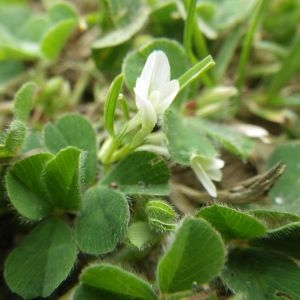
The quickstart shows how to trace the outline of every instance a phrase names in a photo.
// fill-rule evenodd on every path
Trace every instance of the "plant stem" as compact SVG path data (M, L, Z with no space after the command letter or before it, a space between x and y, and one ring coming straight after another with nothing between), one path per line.
M241 91L245 81L245 77L246 69L248 63L253 40L257 27L263 12L265 1L266 0L258 0L258 2L256 8L255 8L253 17L250 23L249 29L244 39L242 51L239 62L238 67L238 72L237 70L238 77L236 81L236 85L239 91Z

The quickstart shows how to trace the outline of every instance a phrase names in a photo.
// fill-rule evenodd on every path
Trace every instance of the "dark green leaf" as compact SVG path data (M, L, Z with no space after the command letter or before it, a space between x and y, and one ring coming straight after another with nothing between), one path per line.
M54 156L47 153L41 153L29 157L16 163L9 171L6 180L8 195L14 207L19 213L27 218L34 220L37 220L47 215L52 210L52 206L49 201L42 181L42 176L45 166L50 159Z
M80 278L82 283L87 286L96 288L103 291L110 292L116 294L117 298L124 299L142 299L146 300L157 299L157 297L149 283L135 275L120 268L116 266L108 264L98 264L100 265L91 266L84 270Z
M94 187L87 191L84 197L83 207L77 218L75 226L75 233L79 247L83 252L96 255L111 252L124 237L126 232L129 219L129 209L126 198L123 195L116 191L99 187Z
M250 248L246 249L236 249L230 253L227 265L227 267L223 273L222 278L226 285L235 293L242 293L245 299L265 300L268 299L279 299L280 294L286 297L282 299L298 299L300 294L300 286L299 282L300 274L300 269L293 261L281 255L274 253L271 250L265 251Z
M271 249L275 251L278 251L293 257L300 260L300 222L292 223L276 229L269 231L265 236L255 240L250 243L257 247L262 247L267 249Z
M150 152L139 151L131 154L126 157L119 162L118 162L116 166L112 168L101 181L100 184L108 186L112 184L116 185L120 190L127 194L140 194L163 195L168 194L169 190L168 180L170 179L170 173L166 163L163 159Z
M13 250L8 257L5 263L4 275L7 283L12 291L26 299L40 297L48 297L68 275L74 265L76 258L76 246L73 240L71 232L69 228L64 223L57 219L48 219L39 225L23 240L22 244Z
M262 221L269 229L273 229L289 224L289 223L298 222L300 221L300 216L295 215L291 213L274 211L263 210L261 209L258 209L254 210L248 211L249 214Z
M52 203L54 207L66 210L78 210L81 206L80 184L79 179L79 163L80 151L77 149L72 147L68 147L59 151L54 158L47 162L42 178L45 184L46 190L48 193L50 202Z
M72 299L73 300L127 300L134 300L132 299L124 298L124 295L117 295L113 293L112 293L92 287L81 284L78 288L76 288L74 295Z
M85 171L85 179L88 184L94 182L96 175L97 160L96 151L96 134L89 121L82 117L78 115L67 115L58 120L57 124L49 124L45 127L44 132L45 143L49 150L55 153L64 148L68 146L73 146L83 151L83 157L85 157L83 168Z
M174 239L168 250L160 260L157 271L157 280L160 288L163 293L173 293L185 290L192 289L193 284L201 285L217 276L223 267L225 260L225 249L221 238L217 232L213 229L211 225L204 220L198 219L186 218L176 232Z
M205 219L214 226L214 228L220 232L224 238L229 239L249 239L263 236L266 232L265 226L259 221L250 215L228 207L217 205L211 205L213 206L206 207L202 209L197 213L197 217L200 217Z

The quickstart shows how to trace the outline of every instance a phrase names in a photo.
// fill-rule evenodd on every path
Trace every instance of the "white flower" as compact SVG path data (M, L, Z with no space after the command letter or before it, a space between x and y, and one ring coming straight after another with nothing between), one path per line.
M153 51L148 57L141 74L137 79L136 84L134 89L136 105L141 115L142 128L151 131L154 127L157 121L158 116L164 113L165 111L171 104L179 90L179 84L178 80L170 80L170 67L168 59L166 55L163 51L157 50L159 51Z
M190 159L191 167L195 173L198 179L209 194L211 196L215 198L217 197L217 191L215 186L212 180L216 181L220 181L222 177L222 173L220 169L224 167L224 161L220 159L215 157L211 158L204 157L196 154L193 154Z

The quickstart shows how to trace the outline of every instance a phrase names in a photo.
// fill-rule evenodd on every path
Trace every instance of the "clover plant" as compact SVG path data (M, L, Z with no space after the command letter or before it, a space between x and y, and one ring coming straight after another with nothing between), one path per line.
M1 269L2 275L0 299L122 300L221 299L300 299L300 261L299 132L299 96L296 76L300 66L298 21L300 6L298 0L202 1L191 0L177 1L108 0L94 1L54 1L29 2L21 1L0 1L0 87L1 101L0 174Z

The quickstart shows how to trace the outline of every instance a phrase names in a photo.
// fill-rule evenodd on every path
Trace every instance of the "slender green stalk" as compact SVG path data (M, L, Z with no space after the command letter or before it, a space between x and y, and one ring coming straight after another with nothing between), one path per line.
M253 39L263 12L265 1L266 0L258 0L258 2L256 8L255 8L253 17L250 23L249 29L245 37L244 41L241 55L238 66L238 73L237 71L238 77L236 82L236 86L240 92L245 82L245 77L246 69L248 62L252 45Z
M183 38L183 44L187 54L191 62L195 63L197 61L193 53L192 46L193 31L194 25L194 21L196 9L196 0L190 0L188 1L187 2L187 15L185 23Z
M209 55L202 60L196 64L182 75L178 80L179 80L180 87L180 91L184 89L185 87L191 83L200 76L204 74L204 73L215 65L214 61L210 55Z
M196 13L196 8L197 0L190 0L185 2L186 6L187 14L184 30L183 42L187 55L192 63L194 64L198 62L198 60L195 56L193 52L193 42L195 42L195 46L197 51L197 54L201 57L207 56L208 52L204 37L201 31L198 27L195 19ZM203 83L207 86L213 86L213 82L211 78L206 74L201 75Z

